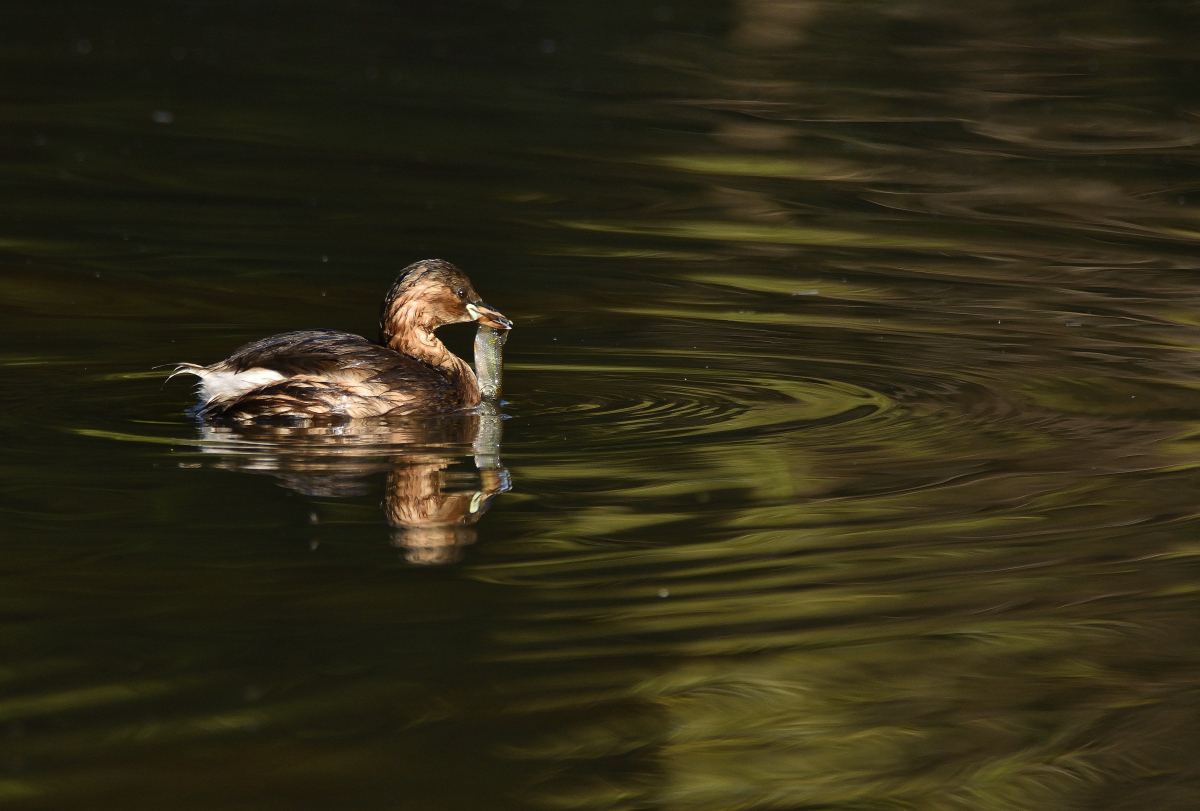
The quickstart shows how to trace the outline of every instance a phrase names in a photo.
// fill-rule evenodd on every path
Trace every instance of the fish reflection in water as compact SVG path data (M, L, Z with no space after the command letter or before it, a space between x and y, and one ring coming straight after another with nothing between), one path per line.
M393 528L392 541L412 564L439 564L457 561L477 538L473 525L487 512L494 497L511 489L511 478L500 457L502 414L486 403L474 414L419 419L358 421L336 425L313 426L249 425L202 425L203 452L221 455L211 466L246 473L270 474L284 486L308 496L322 498L347 498L368 492L372 474L386 473L383 507L387 523ZM465 489L447 489L447 468L469 457L480 475L476 486Z

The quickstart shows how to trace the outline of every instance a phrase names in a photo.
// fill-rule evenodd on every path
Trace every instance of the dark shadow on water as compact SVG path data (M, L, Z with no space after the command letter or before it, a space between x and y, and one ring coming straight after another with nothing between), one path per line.
M314 498L351 498L368 493L375 473L387 475L382 508L391 530L392 544L403 550L406 561L416 564L442 564L460 561L466 547L477 541L474 526L487 511L496 496L512 489L511 478L500 457L503 416L488 405L478 414L422 419L359 421L335 425L299 426L267 425L202 425L203 452L219 456L209 466L244 473L272 475L286 488ZM478 476L453 474L450 467L467 460L477 470Z

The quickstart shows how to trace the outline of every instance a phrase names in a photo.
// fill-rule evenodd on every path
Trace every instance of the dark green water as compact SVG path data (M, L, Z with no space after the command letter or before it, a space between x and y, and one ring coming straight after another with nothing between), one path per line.
M5 3L0 21L0 804L19 809L1200 809L1200 67L1196 2L1076 3L758 0L723 3L54 2ZM286 431L204 430L186 417L191 387L157 365L216 361L245 340L318 325L371 334L382 293L401 266L434 255L454 261L517 326L507 347L504 444L476 447L478 421ZM447 338L468 353L470 329Z

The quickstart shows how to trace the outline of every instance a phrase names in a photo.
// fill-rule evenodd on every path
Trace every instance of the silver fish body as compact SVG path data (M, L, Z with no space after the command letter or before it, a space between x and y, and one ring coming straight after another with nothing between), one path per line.
M498 330L481 324L478 328L474 342L476 376L478 380L482 396L488 399L494 399L500 396L502 384L502 369L503 365L502 350L508 336L508 330Z

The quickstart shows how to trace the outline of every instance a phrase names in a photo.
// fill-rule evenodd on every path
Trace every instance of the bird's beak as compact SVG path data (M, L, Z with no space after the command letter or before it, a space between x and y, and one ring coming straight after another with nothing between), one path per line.
M508 330L512 328L512 322L497 310L482 302L465 304L466 308L473 319L486 326L500 330Z

